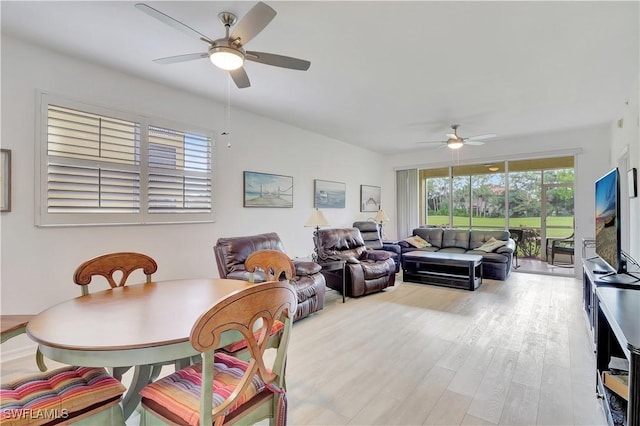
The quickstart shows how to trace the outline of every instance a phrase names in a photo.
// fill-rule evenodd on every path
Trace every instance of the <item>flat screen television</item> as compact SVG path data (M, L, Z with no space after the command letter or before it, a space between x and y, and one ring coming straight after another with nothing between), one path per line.
M626 272L622 259L620 210L621 212L620 199L620 174L617 168L614 168L595 182L595 217L596 221L595 238L595 249L596 253L608 266L613 272L618 273Z

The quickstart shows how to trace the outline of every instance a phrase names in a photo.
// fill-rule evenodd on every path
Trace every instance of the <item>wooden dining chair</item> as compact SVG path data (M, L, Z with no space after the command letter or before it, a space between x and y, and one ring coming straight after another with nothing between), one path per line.
M254 252L248 256L245 262L245 268L250 274L250 282L256 282L255 272L260 269L264 274L260 281L272 281L279 280L283 276L288 283L295 275L295 268L294 264L286 254L280 251L267 249ZM245 339L241 339L220 349L222 351L242 359L248 359L249 355ZM276 347L278 343L277 340L284 325L281 321L276 320L274 323L270 333L269 347Z
M142 399L141 425L156 424L157 420L170 424L219 426L234 423L251 424L269 418L271 424L286 425L286 402L284 380L287 350L293 317L297 304L297 296L292 286L282 281L271 281L251 286L229 295L200 316L192 328L190 339L192 346L201 353L202 361L162 378L147 386L140 392ZM248 362L221 352L213 352L220 344L223 334L228 332L240 333L246 342L250 355ZM269 369L264 356L268 345L270 331L276 319L284 324L274 358Z
M147 255L141 253L131 252L116 252L106 254L96 257L84 262L75 270L73 278L74 282L81 286L81 292L83 296L89 294L89 286L94 276L101 276L105 278L111 288L121 287L126 285L126 281L133 272L141 269L145 275L147 283L151 282L152 274L156 272L158 268L156 261ZM132 367L115 367L112 372L114 377L121 380L124 373ZM157 377L160 373L162 365L154 366L152 377Z

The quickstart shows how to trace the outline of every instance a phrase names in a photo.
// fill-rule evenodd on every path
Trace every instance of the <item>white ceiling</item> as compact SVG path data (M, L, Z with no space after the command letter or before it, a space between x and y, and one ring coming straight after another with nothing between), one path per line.
M279 13L263 32L247 44L247 49L274 53L311 60L311 68L306 73L253 63L245 64L252 86L246 89L231 88L232 105L343 141L384 153L428 148L417 141L444 140L452 123L460 123L460 136L494 133L502 140L521 135L613 122L621 113L639 73L639 2L537 2L325 1L267 1ZM156 65L151 59L207 50L207 44L189 37L137 10L131 1L1 1L2 33L43 45L68 54L215 99L225 104L228 76L205 59L170 65ZM255 2L147 1L150 5L214 39L224 36L224 28L217 19L218 12L229 11L242 17Z

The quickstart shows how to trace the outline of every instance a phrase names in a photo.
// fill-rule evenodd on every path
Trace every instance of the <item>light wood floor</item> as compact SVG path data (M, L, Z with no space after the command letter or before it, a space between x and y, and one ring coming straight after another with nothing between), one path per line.
M409 283L400 283L384 292L342 302L338 293L328 290L325 310L295 323L290 345L287 375L290 425L605 425L606 421L595 395L595 361L586 319L581 306L581 282L572 278L513 273L506 282L488 280L475 292ZM35 367L32 357L2 364L2 381ZM135 426L136 417L126 423Z
M559 264L551 265L545 261L537 259L526 258L522 258L518 260L518 267L514 272L523 273L532 273L550 275L574 277L574 264Z
M576 279L515 273L506 282L487 280L474 292L404 282L385 292L356 299L348 299L344 305L333 290L328 293L328 303L323 312L294 324L287 373L290 423L296 425L393 425L472 425L564 425L607 424L595 394L595 360L585 315L582 309L581 282Z

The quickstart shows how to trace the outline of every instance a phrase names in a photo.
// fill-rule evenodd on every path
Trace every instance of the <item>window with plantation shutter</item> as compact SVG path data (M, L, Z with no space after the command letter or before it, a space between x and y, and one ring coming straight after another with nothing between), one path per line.
M213 221L212 178L212 137L205 131L197 130L178 124L164 125L161 120L111 110L41 93L41 112L37 126L41 135L38 152L40 178L36 180L40 213L37 225L82 225L199 222Z

